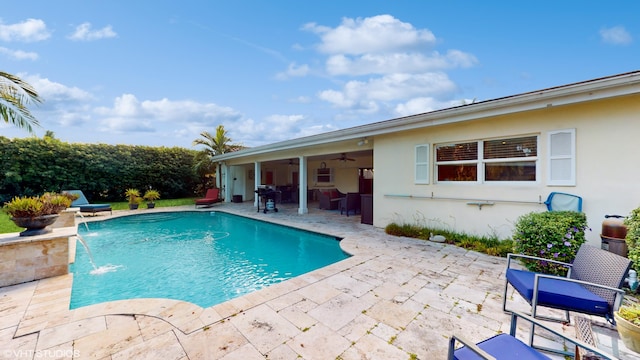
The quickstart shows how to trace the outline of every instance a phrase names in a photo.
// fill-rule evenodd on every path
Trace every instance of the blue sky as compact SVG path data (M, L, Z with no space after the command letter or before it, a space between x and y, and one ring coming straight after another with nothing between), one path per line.
M71 142L193 147L192 142L203 131L213 132L218 124L224 125L233 141L250 147L459 105L465 102L487 100L640 69L640 1L432 1L384 0L351 1L285 0L263 1L78 1L32 0L3 8L0 17L0 70L22 77L36 88L45 102L31 108L43 127L36 130L36 137L51 129L60 140ZM31 136L25 131L1 123L0 135L12 138Z

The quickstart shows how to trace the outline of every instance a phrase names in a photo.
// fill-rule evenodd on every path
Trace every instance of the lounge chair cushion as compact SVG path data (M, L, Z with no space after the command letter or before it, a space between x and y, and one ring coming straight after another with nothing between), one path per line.
M78 198L72 202L71 207L75 207L79 208L81 212L88 212L92 213L104 211L112 211L110 204L93 204L89 203L87 199L81 190L64 190L64 192L70 193L78 196Z
M221 201L223 200L219 198L219 189L217 188L211 188L213 189L208 189L206 193L204 198L198 199L195 200L195 204L196 206L201 205L208 205L216 203Z
M497 360L506 359L510 360L515 359L521 360L526 359L550 359L550 358L533 349L514 337L507 334L500 334L476 344L479 348L494 356ZM466 347L462 347L454 352L454 359L462 360L471 359L483 359Z
M609 313L609 305L605 299L591 292L579 284L560 280L544 278L540 280L538 290L538 304L544 306L563 309L570 309L574 311L601 316ZM514 269L508 269L506 273L506 277L509 283L531 304L533 296L533 290L535 273L530 271Z

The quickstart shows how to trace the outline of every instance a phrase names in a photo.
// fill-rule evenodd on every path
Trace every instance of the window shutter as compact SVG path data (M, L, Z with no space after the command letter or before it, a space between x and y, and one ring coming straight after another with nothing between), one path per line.
M548 152L549 156L548 160L547 185L566 186L576 186L576 138L575 129L568 129L566 130L553 131L548 133Z
M419 145L415 147L415 184L429 184L429 151L430 145L426 144L427 145Z

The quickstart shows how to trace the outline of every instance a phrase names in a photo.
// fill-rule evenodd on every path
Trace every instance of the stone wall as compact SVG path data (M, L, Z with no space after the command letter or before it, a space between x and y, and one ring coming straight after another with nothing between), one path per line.
M6 234L0 234L0 287L17 284L40 279L67 274L69 261L69 238L76 235L76 226L55 229L50 233L36 236L20 237L18 233Z

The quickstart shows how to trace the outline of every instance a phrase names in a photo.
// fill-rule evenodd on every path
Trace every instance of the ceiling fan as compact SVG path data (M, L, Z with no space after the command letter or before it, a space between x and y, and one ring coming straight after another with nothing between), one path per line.
M337 160L345 162L348 161L354 161L356 160L352 158L348 158L346 155L346 153L342 153L340 157L332 159L333 160Z

